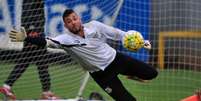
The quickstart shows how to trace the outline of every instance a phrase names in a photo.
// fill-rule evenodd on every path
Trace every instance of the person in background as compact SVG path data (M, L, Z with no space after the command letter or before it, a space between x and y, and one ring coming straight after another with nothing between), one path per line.
M91 94L89 96L89 101L105 101L103 98L103 97L100 93L96 92L91 92Z
M22 28L20 32L16 30L13 30L9 33L11 38L11 41L25 41L22 43L24 43L21 55L16 61L17 63L5 81L2 87L0 87L0 93L2 93L9 97L11 99L16 99L16 97L14 93L13 93L11 89L13 85L20 77L26 70L28 68L29 64L36 64L37 66L39 76L42 87L42 90L41 99L46 99L51 100L60 99L49 89L51 88L50 75L48 72L48 61L46 43L44 32L45 19L44 10L44 1L42 0L23 0L22 14L21 19L22 26L26 29ZM21 37L16 36L21 34L25 36ZM15 37L11 36L15 34Z

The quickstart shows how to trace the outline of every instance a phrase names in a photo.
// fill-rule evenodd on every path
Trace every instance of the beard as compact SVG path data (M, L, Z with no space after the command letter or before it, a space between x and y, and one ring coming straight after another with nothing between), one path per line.
M84 27L80 25L79 27L75 27L75 28L68 30L74 34L79 34L80 30L81 32L83 28Z

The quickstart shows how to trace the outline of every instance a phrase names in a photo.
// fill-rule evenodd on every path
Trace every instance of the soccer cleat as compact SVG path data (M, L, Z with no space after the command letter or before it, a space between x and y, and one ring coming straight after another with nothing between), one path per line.
M16 97L13 92L9 89L5 87L0 87L0 93L1 93L7 96L8 97L10 98L8 99L16 100Z
M181 100L182 101L201 101L198 95L192 95L188 97Z
M127 76L127 79L135 80L141 82L145 83L149 81L148 80L144 80L139 78L135 76Z
M49 91L47 92L43 92L41 96L41 99L46 100L56 100L61 99L53 93Z

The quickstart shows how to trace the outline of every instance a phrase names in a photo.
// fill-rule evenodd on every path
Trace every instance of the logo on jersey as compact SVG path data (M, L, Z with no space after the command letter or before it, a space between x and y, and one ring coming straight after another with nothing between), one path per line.
M80 41L78 40L74 40L74 43L80 43Z
M95 32L92 34L94 34L93 38L97 38L100 37L98 33L99 32Z
M112 93L112 88L108 87L106 87L105 90L107 93Z

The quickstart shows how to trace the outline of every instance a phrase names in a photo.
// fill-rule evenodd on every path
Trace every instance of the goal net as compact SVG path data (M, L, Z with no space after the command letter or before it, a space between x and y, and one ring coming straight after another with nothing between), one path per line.
M12 42L9 38L9 32L13 29L20 31L20 28L23 26L26 30L27 34L35 32L39 33L44 36L54 37L60 34L64 33L64 28L62 19L62 15L65 9L70 8L74 9L77 13L81 16L84 23L93 20L99 20L108 24L112 25L118 14L119 9L121 5L121 1L119 0L106 1L96 0L90 2L87 0L75 0L73 1L65 0L8 0L8 1L4 0L0 2L0 36L1 40L0 47L0 69L1 67L0 75L0 87L4 86L5 84L10 86L15 94L17 99L21 100L25 99L26 100L40 99L42 92L45 91L50 90L62 99L65 99L81 97L89 76L81 67L77 62L73 60L69 54L62 50L48 48L46 53L45 48L38 49L31 45L29 40L27 43L23 42ZM0 94L1 100L7 97L2 94ZM26 48L22 47L26 46Z
M23 0L1 0L0 3L0 48L1 69L0 74L0 85L3 85L6 81L10 73L19 62L17 61L30 58L22 54L29 54L22 52L23 42L10 42L7 33L14 27L19 30L20 26L24 26L26 29L30 29L34 28L39 31L44 32L46 36L54 37L64 32L62 17L63 11L67 8L72 8L80 15L84 23L85 23L91 20L98 20L107 24L112 25L125 31L130 30L136 30L142 33L145 39L149 39L152 44L152 49L149 51L142 49L135 53L127 51L122 47L120 42L116 42L108 40L109 44L119 51L145 62L157 68L159 72L159 74L157 78L147 83L142 83L130 80L123 76L119 76L128 91L140 101L178 101L186 97L194 94L196 90L201 87L201 82L200 78L201 72L201 49L201 34L200 27L201 29L200 11L201 2L198 0L122 0L45 0L24 0L28 3L24 4ZM77 62L72 59L70 55L61 50L48 49L48 53L42 54L36 50L35 53L36 57L43 58L35 61L31 61L29 66L19 79L13 84L12 88L18 99L39 99L42 92L42 88L38 71L37 62L41 62L45 60L48 67L49 74L51 79L51 91L57 95L64 99L73 98L77 96L82 96L87 100L91 92L98 92L103 96L105 100L112 100L91 78L84 89L83 83L86 73L86 72L82 70ZM4 97L0 94L1 99ZM40 13L44 10L44 14ZM41 1L44 5L42 7Z
M142 83L126 79L124 76L120 76L125 86L129 92L133 95L140 101L179 101L184 98L195 94L196 90L200 89L201 82L200 78L201 72L200 73L201 63L201 52L201 39L201 31L200 8L201 2L198 0L134 0L124 0L122 7L116 20L114 26L115 26L124 30L129 30L133 29L137 30L142 33L145 38L150 40L152 44L152 49L148 52L142 49L136 53L132 53L125 50L120 47L118 50L124 53L146 62L154 67L158 68L159 74L157 78L153 80L148 83ZM93 83L89 82L85 90L87 91L97 86ZM103 93L102 94L108 99L113 100ZM100 92L101 88L96 91Z

